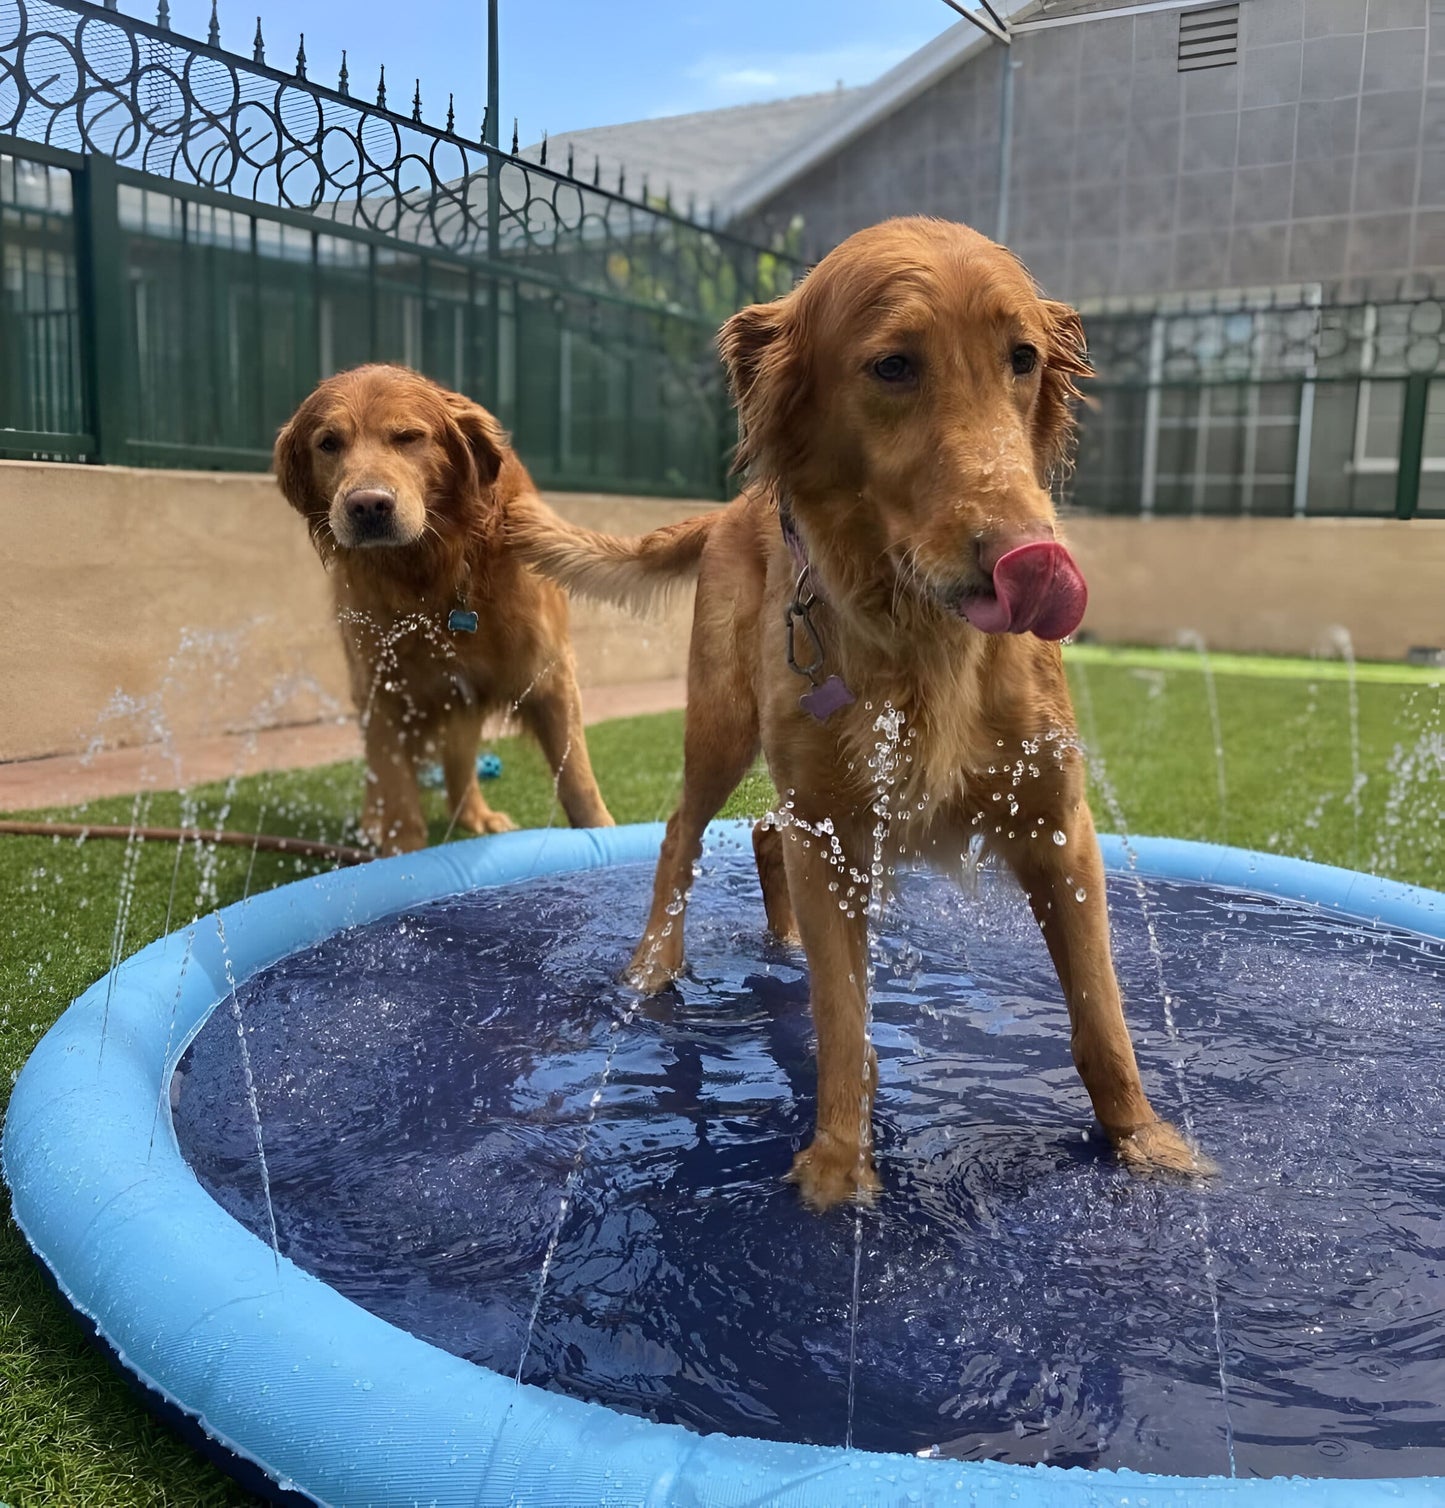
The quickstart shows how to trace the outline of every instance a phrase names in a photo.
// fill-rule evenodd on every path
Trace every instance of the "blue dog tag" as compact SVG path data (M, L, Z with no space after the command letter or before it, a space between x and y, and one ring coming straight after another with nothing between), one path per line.
M474 633L478 630L479 619L478 614L474 611L459 609L454 609L449 613L448 624L448 629L453 632L462 633Z

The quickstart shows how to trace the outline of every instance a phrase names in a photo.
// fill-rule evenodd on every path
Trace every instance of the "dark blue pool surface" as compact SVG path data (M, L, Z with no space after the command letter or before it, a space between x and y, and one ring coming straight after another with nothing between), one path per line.
M348 932L282 962L240 988L283 1253L361 1305L443 1348L532 1383L701 1430L839 1444L847 1431L850 1336L855 1354L852 1441L862 1448L1193 1474L1228 1472L1230 1440L1240 1475L1406 1476L1445 1471L1445 947L1359 926L1284 902L1177 884L1146 885L1178 1031L1171 1040L1134 883L1111 881L1116 959L1150 1097L1177 1121L1187 1109L1224 1173L1208 1190L1131 1179L1114 1164L1069 1061L1066 1012L1040 939L1018 892L987 875L972 896L931 875L907 876L884 922L873 1034L881 1058L877 1130L884 1197L863 1215L856 1338L852 1335L855 1211L810 1216L780 1178L811 1125L814 1079L802 958L767 940L752 866L729 854L706 860L689 918L690 978L648 1003L615 982L645 915L650 866L585 871L481 891ZM213 1197L256 1233L268 1230L233 1022L221 1009L187 1052L171 1093L182 1150Z

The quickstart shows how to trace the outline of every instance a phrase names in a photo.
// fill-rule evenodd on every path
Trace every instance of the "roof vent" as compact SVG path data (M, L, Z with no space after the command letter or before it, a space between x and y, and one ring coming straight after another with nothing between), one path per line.
M1181 13L1179 23L1177 67L1182 72L1235 64L1238 58L1239 5L1234 3Z

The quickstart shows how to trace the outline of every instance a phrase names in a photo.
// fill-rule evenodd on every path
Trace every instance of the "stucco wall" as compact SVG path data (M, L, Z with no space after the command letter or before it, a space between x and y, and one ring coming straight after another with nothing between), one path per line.
M266 477L95 468L16 462L0 467L0 760L218 732L287 725L350 712L326 580L299 523ZM1066 527L1092 589L1086 628L1102 642L1168 644L1189 628L1220 649L1309 654L1321 648L1335 624L1349 628L1361 658L1401 658L1413 644L1445 645L1445 521L1080 518ZM576 604L572 627L583 684L596 686L678 676L685 668L690 603L682 601L660 620L639 623L611 610ZM551 499L562 512L606 530L629 533L687 516L698 504L569 494Z
M350 713L349 693L325 576L300 521L267 477L0 461L0 761L79 752L93 743L109 747L304 722ZM597 686L678 676L685 668L691 602L682 601L661 617L641 623L609 608L577 602L573 610L573 636L582 684ZM697 504L569 495L551 499L565 514L625 534L690 515Z
M1019 32L1012 47L1015 87L1008 240L1050 292L1070 299L1319 281L1391 289L1407 271L1445 278L1445 7L1425 0L1249 0L1240 7L1240 50L1237 64L1181 74L1176 65L1180 11L1155 11ZM1000 60L996 47L973 58L778 194L745 222L750 229L778 228L801 215L809 250L818 255L856 229L892 215L931 213L995 233Z
M1084 628L1102 643L1173 645L1181 631L1192 629L1218 650L1301 655L1331 653L1331 630L1346 627L1360 659L1401 660L1412 646L1445 646L1445 520L1181 518L1076 517L1066 521L1065 532L1089 584L1090 600Z

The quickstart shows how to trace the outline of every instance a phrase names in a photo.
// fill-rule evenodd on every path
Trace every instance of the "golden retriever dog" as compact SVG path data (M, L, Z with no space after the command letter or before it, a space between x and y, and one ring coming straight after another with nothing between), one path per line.
M1043 298L1013 255L962 225L903 218L854 234L783 298L736 314L719 338L738 410L747 488L727 509L629 541L572 528L531 502L513 514L513 543L543 571L578 592L635 600L680 574L699 572L689 671L682 798L661 846L650 917L628 973L642 991L655 991L684 968L682 916L703 831L762 748L782 801L753 834L769 927L805 950L818 1054L817 1128L788 1175L815 1209L876 1190L871 1131L877 1062L867 1037L868 921L897 865L919 861L958 873L978 855L997 857L1020 879L1059 975L1070 1018L1072 1054L1096 1115L1124 1162L1136 1171L1207 1172L1208 1164L1151 1106L1141 1082L1111 958L1105 884L1059 645L1083 617L1085 583L1059 538L1048 484L1070 454L1076 379L1088 373L1080 318L1070 307Z
M539 744L555 775L560 803L573 826L611 826L588 756L568 631L568 605L559 587L537 575L506 546L507 510L534 485L494 417L478 405L401 366L369 365L324 380L304 402L275 442L274 467L282 493L307 521L314 544L328 568L365 744L369 788L362 830L384 854L415 850L427 843L418 783L418 762L434 753L439 756L453 824L476 835L510 830L513 820L488 806L477 781L476 758L486 716L514 711Z

